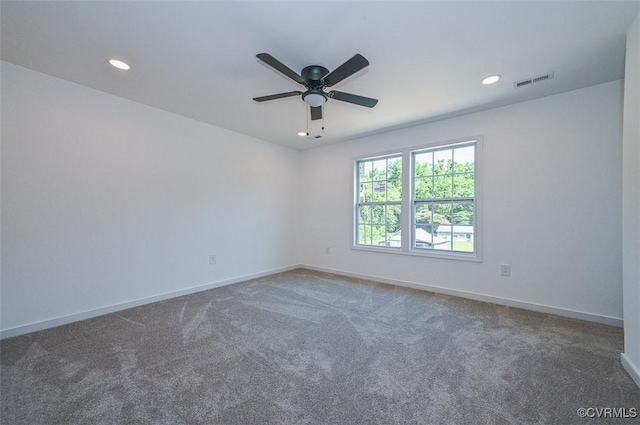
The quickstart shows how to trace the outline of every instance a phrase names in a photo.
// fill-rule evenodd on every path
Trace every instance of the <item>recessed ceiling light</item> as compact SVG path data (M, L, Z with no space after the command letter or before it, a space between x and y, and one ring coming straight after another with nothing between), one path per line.
M303 131L297 133L299 137L300 136L303 137L303 136L307 136L307 133L305 132L301 132Z
M108 62L113 66L119 69L124 70L130 70L130 66L126 63L122 61L114 59L110 59Z
M493 75L488 77L487 77L482 80L482 84L487 85L492 84L498 81L501 77L501 75Z

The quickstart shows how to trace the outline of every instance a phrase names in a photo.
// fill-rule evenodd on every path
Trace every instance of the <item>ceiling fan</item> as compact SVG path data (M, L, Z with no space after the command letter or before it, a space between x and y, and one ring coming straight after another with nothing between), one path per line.
M358 53L330 73L324 66L312 65L305 67L299 75L268 53L258 53L257 58L297 83L305 87L307 91L293 91L258 97L252 99L257 102L261 102L296 96L300 95L303 101L309 105L312 120L322 119L322 106L329 98L366 107L373 108L379 100L334 90L328 92L324 91L325 87L330 87L340 82L368 66L368 60Z

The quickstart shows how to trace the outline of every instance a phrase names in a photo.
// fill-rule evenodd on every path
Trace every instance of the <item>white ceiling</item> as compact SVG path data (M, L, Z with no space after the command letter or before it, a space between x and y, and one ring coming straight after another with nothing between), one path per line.
M203 122L300 150L361 136L585 87L622 78L624 73L625 32L640 9L640 2L591 1L587 2L418 2L351 1L331 2L293 1L125 2L1 2L1 56L3 60ZM358 52L372 63L368 68L331 88L380 100L373 110L330 99L325 108L325 131L318 120L310 123L311 137L298 137L296 132L307 129L306 105L297 97L262 103L252 101L253 97L301 89L297 85L255 59L257 53L268 52L298 73L305 65L318 64L332 70ZM553 79L515 90L513 82L551 72L556 73ZM105 61L115 56L133 66L128 73L111 68ZM493 86L482 86L481 79L497 72L504 78Z

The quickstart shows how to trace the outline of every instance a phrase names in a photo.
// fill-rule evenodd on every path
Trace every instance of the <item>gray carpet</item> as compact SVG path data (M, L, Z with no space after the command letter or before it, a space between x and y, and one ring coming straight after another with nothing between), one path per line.
M640 409L640 391L620 365L623 338L621 329L435 294L301 269L161 302L1 341L1 418L3 424L479 424L507 424L638 423L638 419L581 419L576 412L579 407Z

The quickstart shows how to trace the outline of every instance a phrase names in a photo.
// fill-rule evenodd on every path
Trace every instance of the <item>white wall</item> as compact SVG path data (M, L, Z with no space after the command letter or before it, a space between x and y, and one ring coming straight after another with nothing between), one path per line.
M404 284L441 287L441 291L468 295L472 293L489 296L481 299L518 301L510 304L620 325L622 316L621 213L622 81L616 81L563 94L383 134L303 152L303 195L302 230L305 242L303 262L313 267ZM483 211L483 263L478 263L367 252L351 249L353 158L433 142L453 140L481 134L484 140ZM508 278L499 275L500 263L511 264L512 276ZM325 254L325 247L331 247L331 254Z
M38 328L37 323L55 324L81 312L102 311L107 307L204 285L228 282L298 264L300 152L217 128L4 62L2 66L2 233L1 328L5 336ZM208 254L217 254L218 265L208 265Z
M623 231L622 245L623 255L623 268L625 343L625 351L622 357L624 366L640 387L640 15L638 15L628 32L627 40L624 101L623 147L623 209L622 213Z

